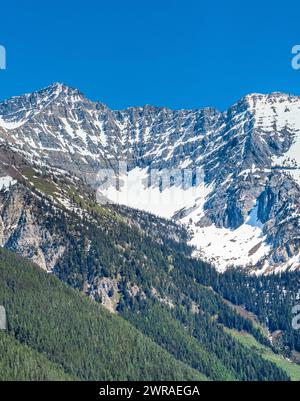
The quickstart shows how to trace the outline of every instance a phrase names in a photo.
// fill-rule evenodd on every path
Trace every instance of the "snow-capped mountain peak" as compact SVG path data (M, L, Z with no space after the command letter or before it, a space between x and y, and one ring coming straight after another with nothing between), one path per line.
M298 267L297 256L300 249L298 227L299 206L300 124L300 97L280 93L247 95L223 113L211 108L188 110L172 110L148 105L119 111L112 110L103 104L91 102L77 90L58 82L40 91L10 99L0 104L0 138L29 159L64 169L82 177L93 186L98 187L101 182L98 172L112 167L117 174L118 162L123 161L127 163L126 171L122 173L120 189L109 185L102 189L104 194L115 201L173 218L190 226L194 236L192 241L203 257L211 258L221 270L229 265L245 265L252 264L265 270L286 267L293 256L293 267ZM182 187L170 183L178 171L192 170L190 186ZM168 185L162 186L162 177L157 180L157 186L149 184L148 176L153 171L170 172ZM204 179L200 182L193 178L196 171L202 171Z

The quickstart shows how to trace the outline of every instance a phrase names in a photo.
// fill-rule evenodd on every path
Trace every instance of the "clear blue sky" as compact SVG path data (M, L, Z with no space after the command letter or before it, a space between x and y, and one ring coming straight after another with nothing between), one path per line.
M124 108L128 106L150 104L175 108L193 108L213 106L223 110L244 95L253 92L283 91L300 95L300 71L291 69L291 47L300 43L300 1L278 1L258 0L244 1L158 0L19 0L1 1L0 16L0 43L7 48L7 71L0 71L0 99L39 89L57 81L79 88L91 99L102 101L113 108Z

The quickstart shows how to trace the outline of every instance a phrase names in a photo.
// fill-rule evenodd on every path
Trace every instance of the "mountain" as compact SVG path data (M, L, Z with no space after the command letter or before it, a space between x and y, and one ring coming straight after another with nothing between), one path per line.
M41 91L0 102L0 136L2 143L31 163L44 167L52 167L62 174L66 172L81 179L90 187L98 190L98 201L109 200L113 202L153 213L185 225L190 233L189 243L196 248L195 255L212 262L220 272L231 266L241 266L258 274L299 269L299 162L300 98L280 93L248 95L224 112L211 108L199 110L174 110L149 106L131 108L120 111L111 110L102 103L90 101L79 91L58 83Z
M60 316L65 316L69 301L62 293L75 294L65 286L61 287L55 276L70 287L74 288L78 297L90 298L130 324L164 351L166 360L171 357L210 380L284 380L292 377L291 370L298 377L297 353L300 349L299 335L290 329L291 311L295 301L296 292L289 282L283 287L281 308L274 295L274 304L264 292L266 288L280 290L278 283L253 282L241 272L232 278L231 273L220 275L211 265L191 257L193 249L186 244L190 233L174 222L140 211L117 205L102 205L97 202L97 192L79 178L55 168L33 163L3 143L0 147L0 168L3 186L0 192L0 235L2 247L29 259L39 265L46 272L41 272L24 260L2 250L3 277L0 281L0 303L6 307L10 324L9 331L15 340L24 344L49 358L56 344L45 340L49 337L46 310L53 311L51 298L62 299L55 306ZM63 318L69 326L54 327L53 333L79 331L77 322ZM75 379L87 379L91 376L82 367L80 372L67 370L66 374ZM50 361L60 368L65 354L59 348ZM250 349L239 341L247 334L259 345ZM58 294L49 294L44 287L38 290L40 284L52 288L52 281L62 291ZM113 340L123 328L111 329L108 337ZM91 326L89 336L99 332L99 327ZM266 320L266 307L273 318ZM133 371L131 378L140 377L138 371ZM155 377L166 377L160 372L154 371ZM115 351L118 358L124 344ZM25 320L21 322L13 316L23 316ZM86 356L80 363L87 364ZM242 308L247 301L247 311ZM262 354L261 347L268 350ZM89 312L85 310L83 315L87 316Z

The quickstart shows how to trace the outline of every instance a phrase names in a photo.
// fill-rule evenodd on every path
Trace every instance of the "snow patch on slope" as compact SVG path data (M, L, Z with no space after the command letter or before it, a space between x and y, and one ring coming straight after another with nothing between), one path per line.
M147 169L136 168L122 177L123 185L120 191L113 185L100 190L101 194L115 203L146 211L165 218L173 218L175 214L180 217L177 221L188 226L192 233L192 239L189 244L195 246L197 250L193 256L199 256L215 264L218 271L225 271L229 265L238 266L254 265L270 252L270 247L264 242L265 238L262 232L263 225L257 218L257 206L253 207L245 223L236 230L218 228L214 225L206 227L200 227L196 225L204 214L204 206L207 196L212 190L212 186L206 186L203 182L194 187L185 189L172 186L161 191L157 186L147 186L148 174Z
M230 266L249 266L254 265L259 262L262 258L270 252L271 248L265 242L266 237L263 235L261 222L257 220L257 205L251 211L245 223L235 230L223 228L218 228L214 225L206 227L194 227L194 235L191 244L199 250L195 252L194 256L200 256L215 265L218 271L223 272Z
M290 168L300 167L300 98L281 94L274 94L271 99L269 96L253 96L249 102L252 108L255 109L255 127L258 129L262 129L264 133L271 136L275 136L279 132L286 133L292 133L293 137L293 142L288 151L283 154L282 156L273 158L273 166L292 167ZM284 141L283 136L279 140Z
M23 121L11 122L3 120L0 116L0 127L1 127L7 130L13 130L18 128L22 126L26 121Z
M172 218L176 212L182 209L193 207L198 203L204 192L204 184L202 183L196 186L191 186L186 189L176 186L170 186L161 191L157 185L148 186L148 169L142 169L137 167L121 177L122 185L119 191L113 183L107 188L100 188L99 192L114 203L125 205L134 208L146 211L161 217L168 218Z
M274 94L269 96L265 95L257 96L253 96L249 102L251 106L255 109L255 127L263 127L264 132L268 131L271 135L275 131L281 131L285 129L288 129L292 131L299 131L300 125L300 98L282 94Z
M6 177L0 177L0 191L5 191L17 183L17 181L13 179L13 178L9 176L4 176Z

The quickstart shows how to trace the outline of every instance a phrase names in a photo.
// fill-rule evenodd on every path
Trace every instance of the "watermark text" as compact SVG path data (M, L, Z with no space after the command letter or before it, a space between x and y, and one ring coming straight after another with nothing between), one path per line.
M2 45L0 45L0 70L5 70L6 68L6 48Z
M0 330L6 330L7 326L7 322L6 311L4 307L0 305Z
M292 59L292 68L295 70L299 70L300 68L300 45L294 45L292 49L292 54L295 56Z

